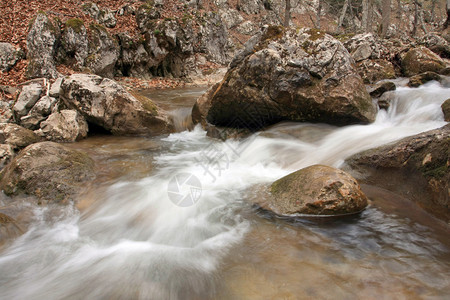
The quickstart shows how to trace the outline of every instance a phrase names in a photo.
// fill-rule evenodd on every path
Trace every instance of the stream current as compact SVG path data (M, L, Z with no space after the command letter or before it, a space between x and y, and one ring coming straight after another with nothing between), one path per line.
M352 154L445 125L440 105L450 96L450 89L435 82L416 88L399 87L388 111L380 110L374 124L337 127L323 124L281 123L241 141L210 139L199 125L190 131L183 129L184 121L197 97L203 93L205 89L194 88L147 92L148 96L174 115L179 132L154 138L132 137L94 136L68 146L88 153L96 162L97 178L81 197L77 205L65 207L35 207L23 202L32 212L32 221L25 233L0 249L0 299L448 299L450 292L450 231L448 225L436 220L407 200L379 188L367 187L370 205L362 214L351 218L328 221L297 220L289 221L273 218L256 211L248 201L251 188L258 184L267 184L295 170L317 163L338 167ZM174 189L174 179L196 178L190 188ZM174 194L188 195L191 202L182 206ZM3 196L0 207L9 201Z

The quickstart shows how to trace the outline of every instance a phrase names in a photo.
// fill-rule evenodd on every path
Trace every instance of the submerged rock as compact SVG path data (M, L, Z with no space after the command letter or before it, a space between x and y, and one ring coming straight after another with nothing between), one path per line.
M341 170L322 165L313 165L290 174L274 182L271 186L269 200L265 199L263 203L257 203L263 208L273 212L279 215L289 216L297 214L320 215L340 215L357 213L364 209L367 205L367 198L361 190L357 181L348 174Z
M388 91L384 93L377 99L378 108L388 110L390 106L392 101L395 99L396 95L394 91Z
M0 247L5 243L10 240L17 237L24 233L22 229L17 223L15 219L8 215L1 212L0 213Z
M61 98L68 108L77 110L89 122L99 126L114 134L120 135L133 134L156 135L172 132L173 129L168 117L149 99L143 97L139 100L126 91L122 86L118 84L113 80L94 75L79 74L75 74L64 79L61 85Z
M86 184L94 178L94 165L93 160L83 153L53 142L41 142L29 146L21 151L12 161L0 174L0 188L8 195L13 195L26 194L35 196L42 201L54 203L61 203L70 200L74 200L76 196Z
M351 56L339 41L322 32L306 28L298 30L274 26L264 28L263 32L249 41L243 51L234 58L223 80L197 101L193 109L193 122L209 123L220 126L252 128L260 128L284 120L314 122L322 122L340 125L356 123L368 123L374 120L376 110L360 76L356 72Z
M446 220L450 220L450 124L444 127L406 138L394 143L357 154L347 159L346 162L351 171L356 177L360 177L364 183L380 186L401 194L408 198L417 202L424 208L437 216Z

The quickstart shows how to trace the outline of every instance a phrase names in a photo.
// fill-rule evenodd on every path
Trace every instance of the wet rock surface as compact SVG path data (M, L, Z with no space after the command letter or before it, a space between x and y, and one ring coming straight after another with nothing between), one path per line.
M450 220L450 135L450 124L443 127L406 138L394 143L357 154L346 160L347 165L356 178L360 178L362 182L384 187L388 189L402 194L417 202L424 208L435 215L446 220Z
M393 91L396 90L396 86L393 82L387 81L379 83L372 88L369 93L370 93L371 96L377 98L381 96L385 93L389 91Z
M313 165L290 174L274 182L270 188L270 194L264 202L258 203L262 208L273 212L278 215L287 216L295 216L296 214L317 215L342 215L356 213L364 209L367 205L367 198L361 190L357 181L348 174L341 170L323 165Z
M423 73L412 76L409 80L408 85L410 87L417 87L428 82L433 80L438 81L442 80L438 73L428 71Z
M447 99L441 106L444 116L444 120L448 122L450 122L450 99Z

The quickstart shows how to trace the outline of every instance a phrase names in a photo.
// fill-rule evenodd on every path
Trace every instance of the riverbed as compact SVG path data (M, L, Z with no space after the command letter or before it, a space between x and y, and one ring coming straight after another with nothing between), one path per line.
M177 133L150 138L97 135L67 146L87 152L96 162L97 179L88 186L76 205L65 207L32 207L32 221L26 233L0 251L0 299L319 299L447 299L450 294L450 230L448 225L430 216L409 200L377 187L362 186L371 201L369 207L359 215L341 219L307 219L285 220L260 212L250 202L255 186L267 184L293 171L317 163L340 167L346 158L355 153L445 125L440 105L449 97L450 89L434 81L418 88L398 87L389 111L381 110L373 124L336 127L324 124L294 123L280 123L244 139L223 141L207 137L206 132L199 126L192 128L187 120L193 103L206 89L201 88L143 91L164 109L170 111L177 124Z

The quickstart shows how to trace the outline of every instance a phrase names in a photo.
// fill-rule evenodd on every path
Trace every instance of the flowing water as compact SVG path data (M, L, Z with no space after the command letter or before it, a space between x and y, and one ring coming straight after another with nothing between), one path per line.
M360 215L346 219L322 221L300 220L290 221L273 218L256 211L248 201L254 185L269 183L295 170L316 163L338 166L351 154L444 125L440 104L450 96L450 90L434 82L415 89L400 87L389 111L380 111L374 124L337 127L320 124L281 123L242 141L230 140L224 142L208 138L201 128L153 138L139 138L95 136L69 146L86 152L96 160L98 177L83 195L76 207L28 207L32 212L32 221L25 233L0 250L0 299L347 299L448 299L450 292L450 227L431 217L403 198L378 188L365 187L370 199L370 206ZM183 125L189 107L204 90L198 88L149 93ZM172 178L199 179L190 183L197 189L175 190ZM179 206L180 202L172 197L177 191L192 201ZM6 205L10 199L0 198L0 205Z

